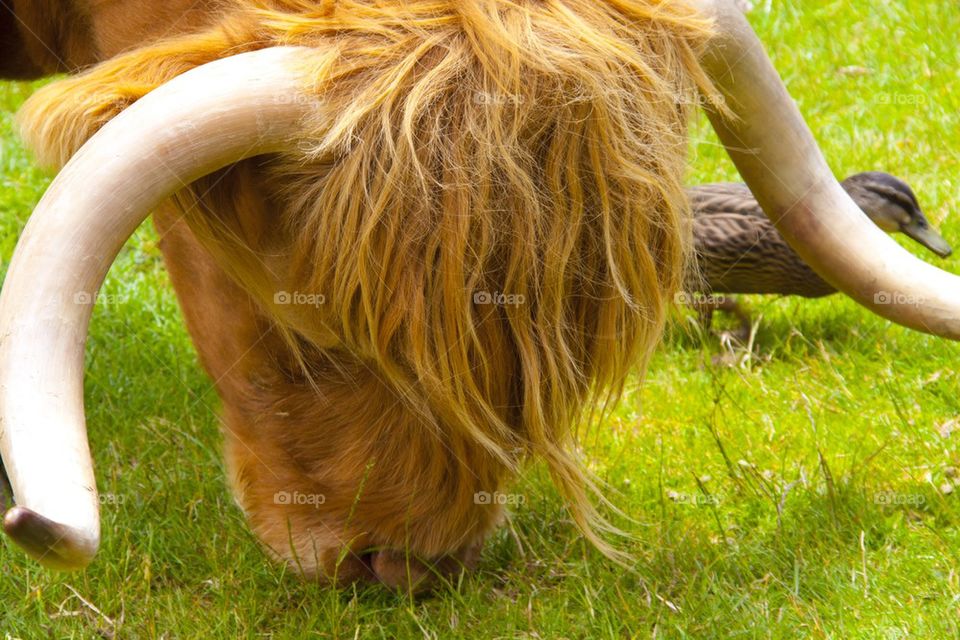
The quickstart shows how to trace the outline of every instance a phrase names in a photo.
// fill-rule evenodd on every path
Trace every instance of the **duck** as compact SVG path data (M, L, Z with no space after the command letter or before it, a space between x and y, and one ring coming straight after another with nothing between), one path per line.
M714 183L687 188L693 215L693 231L696 266L687 290L699 292L691 300L709 324L713 309L733 312L744 325L749 326L749 318L736 301L722 294L775 294L817 298L837 293L836 289L817 274L789 245L766 215L746 185L739 183ZM902 233L943 259L952 255L952 247L929 223L911 187L901 179L885 172L869 171L849 176L840 183L854 201L878 227L888 233Z

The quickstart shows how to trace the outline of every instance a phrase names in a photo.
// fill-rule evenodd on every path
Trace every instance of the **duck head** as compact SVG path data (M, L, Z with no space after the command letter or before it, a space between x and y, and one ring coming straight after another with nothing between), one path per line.
M855 174L842 181L843 187L857 204L877 226L889 233L903 233L927 248L942 258L952 255L952 249L946 241L930 224L920 207L917 198L908 184L896 177L886 173L873 171Z

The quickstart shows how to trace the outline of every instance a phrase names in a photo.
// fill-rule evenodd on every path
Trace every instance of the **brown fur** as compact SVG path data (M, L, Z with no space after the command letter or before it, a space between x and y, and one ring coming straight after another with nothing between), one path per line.
M592 485L573 453L574 435L586 409L619 391L628 372L645 362L661 331L667 302L681 283L689 224L681 185L689 93L708 86L695 58L710 29L682 0L413 0L223 1L179 25L167 21L177 34L117 56L86 73L39 91L22 112L25 135L42 161L59 166L106 121L150 90L193 67L234 53L279 44L310 45L317 56L303 60L336 120L309 123L296 154L246 161L198 182L156 216L167 262L200 357L223 398L227 458L236 499L267 548L306 573L346 581L373 575L393 585L418 581L432 570L445 572L470 559L501 518L500 507L475 504L475 493L500 491L530 454L544 460L588 538L612 554L596 530L606 528L587 499ZM168 34L157 28L166 15L140 19L152 2L84 2L100 58ZM276 504L277 492L324 495L320 506ZM280 290L324 297L316 307L281 304ZM523 296L523 304L500 306L481 304L480 291Z

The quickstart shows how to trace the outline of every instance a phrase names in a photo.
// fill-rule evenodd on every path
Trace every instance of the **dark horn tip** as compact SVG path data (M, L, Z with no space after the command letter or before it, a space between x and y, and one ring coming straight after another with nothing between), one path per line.
M47 568L63 571L70 571L84 568L91 562L97 550L98 542L75 528L55 522L25 507L16 506L6 512L3 521L3 528L6 534L29 555Z

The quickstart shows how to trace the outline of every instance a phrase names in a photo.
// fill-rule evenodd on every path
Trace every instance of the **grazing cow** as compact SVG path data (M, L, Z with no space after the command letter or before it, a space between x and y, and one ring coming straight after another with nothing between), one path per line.
M222 399L226 456L234 495L267 550L306 575L343 583L363 579L413 586L468 564L501 517L501 507L476 498L499 491L530 456L544 460L583 532L604 550L603 523L591 505L592 483L575 458L572 435L586 408L618 392L628 371L643 365L660 335L668 303L682 284L691 228L682 184L689 107L705 95L714 125L760 202L800 253L834 285L900 323L957 336L955 281L909 257L867 220L837 185L755 36L731 0L175 0L31 0L1 10L0 74L25 79L59 71L80 72L37 91L20 114L25 139L43 163L64 168L24 230L0 298L0 446L17 505L4 516L4 530L40 563L65 570L87 565L99 545L98 501L85 432L82 390L83 346L95 294L122 244L153 210L164 256L196 348ZM919 281L930 306L878 305L876 291L912 291ZM863 238L861 256L820 231L827 218Z

